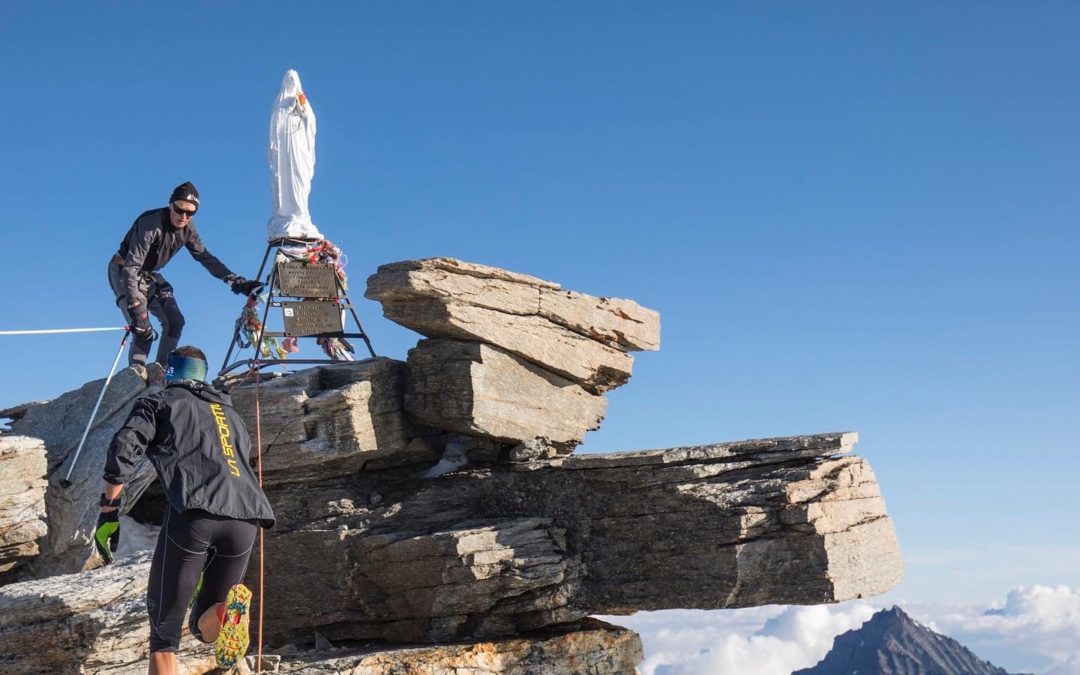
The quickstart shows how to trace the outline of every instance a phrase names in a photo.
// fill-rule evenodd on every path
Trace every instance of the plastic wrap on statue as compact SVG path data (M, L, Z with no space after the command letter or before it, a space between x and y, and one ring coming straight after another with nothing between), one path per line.
M310 102L303 92L298 73L294 70L288 70L283 79L281 89L273 105L270 122L268 156L271 176L272 214L268 223L268 241L287 239L320 240L324 238L311 219L308 203L315 166L316 117Z

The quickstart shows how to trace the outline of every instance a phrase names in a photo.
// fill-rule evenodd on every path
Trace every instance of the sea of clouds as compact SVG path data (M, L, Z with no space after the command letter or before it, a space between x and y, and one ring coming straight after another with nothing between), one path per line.
M789 675L792 671L814 665L828 653L836 635L857 628L881 607L864 600L832 605L805 607L772 606L735 610L704 611L694 610L672 610L640 613L630 616L600 618L640 633L646 658L640 669L642 675ZM1013 673L1034 673L1040 675L1080 675L1080 591L1064 586L1029 586L1013 589L1003 600L982 604L898 603L914 620L959 642L980 657Z

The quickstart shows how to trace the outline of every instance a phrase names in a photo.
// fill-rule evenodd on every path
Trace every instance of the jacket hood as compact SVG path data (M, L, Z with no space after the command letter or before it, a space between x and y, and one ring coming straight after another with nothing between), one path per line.
M167 384L166 389L177 388L181 388L208 402L215 403L219 403L226 406L232 407L231 398L228 394L224 393L207 383L194 380L177 380Z

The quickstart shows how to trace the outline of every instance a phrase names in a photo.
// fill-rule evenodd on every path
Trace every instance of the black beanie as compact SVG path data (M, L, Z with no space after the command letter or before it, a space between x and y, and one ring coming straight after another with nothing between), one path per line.
M192 183L189 181L178 186L174 189L170 198L170 202L181 201L186 201L192 203L198 208L199 204L199 200L198 191Z

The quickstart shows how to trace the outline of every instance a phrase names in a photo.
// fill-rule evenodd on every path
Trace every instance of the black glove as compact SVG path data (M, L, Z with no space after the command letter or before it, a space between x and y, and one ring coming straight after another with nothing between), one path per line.
M139 306L129 308L129 313L132 317L133 324L130 331L139 339L152 342L158 337L149 321L148 314L144 309L140 311Z
M95 547L107 565L113 561L113 553L117 550L119 538L119 509L111 512L100 512L94 533L94 541Z
M250 295L262 289L264 284L256 280L248 280L242 277L237 276L229 282L230 288L234 293L242 295Z

